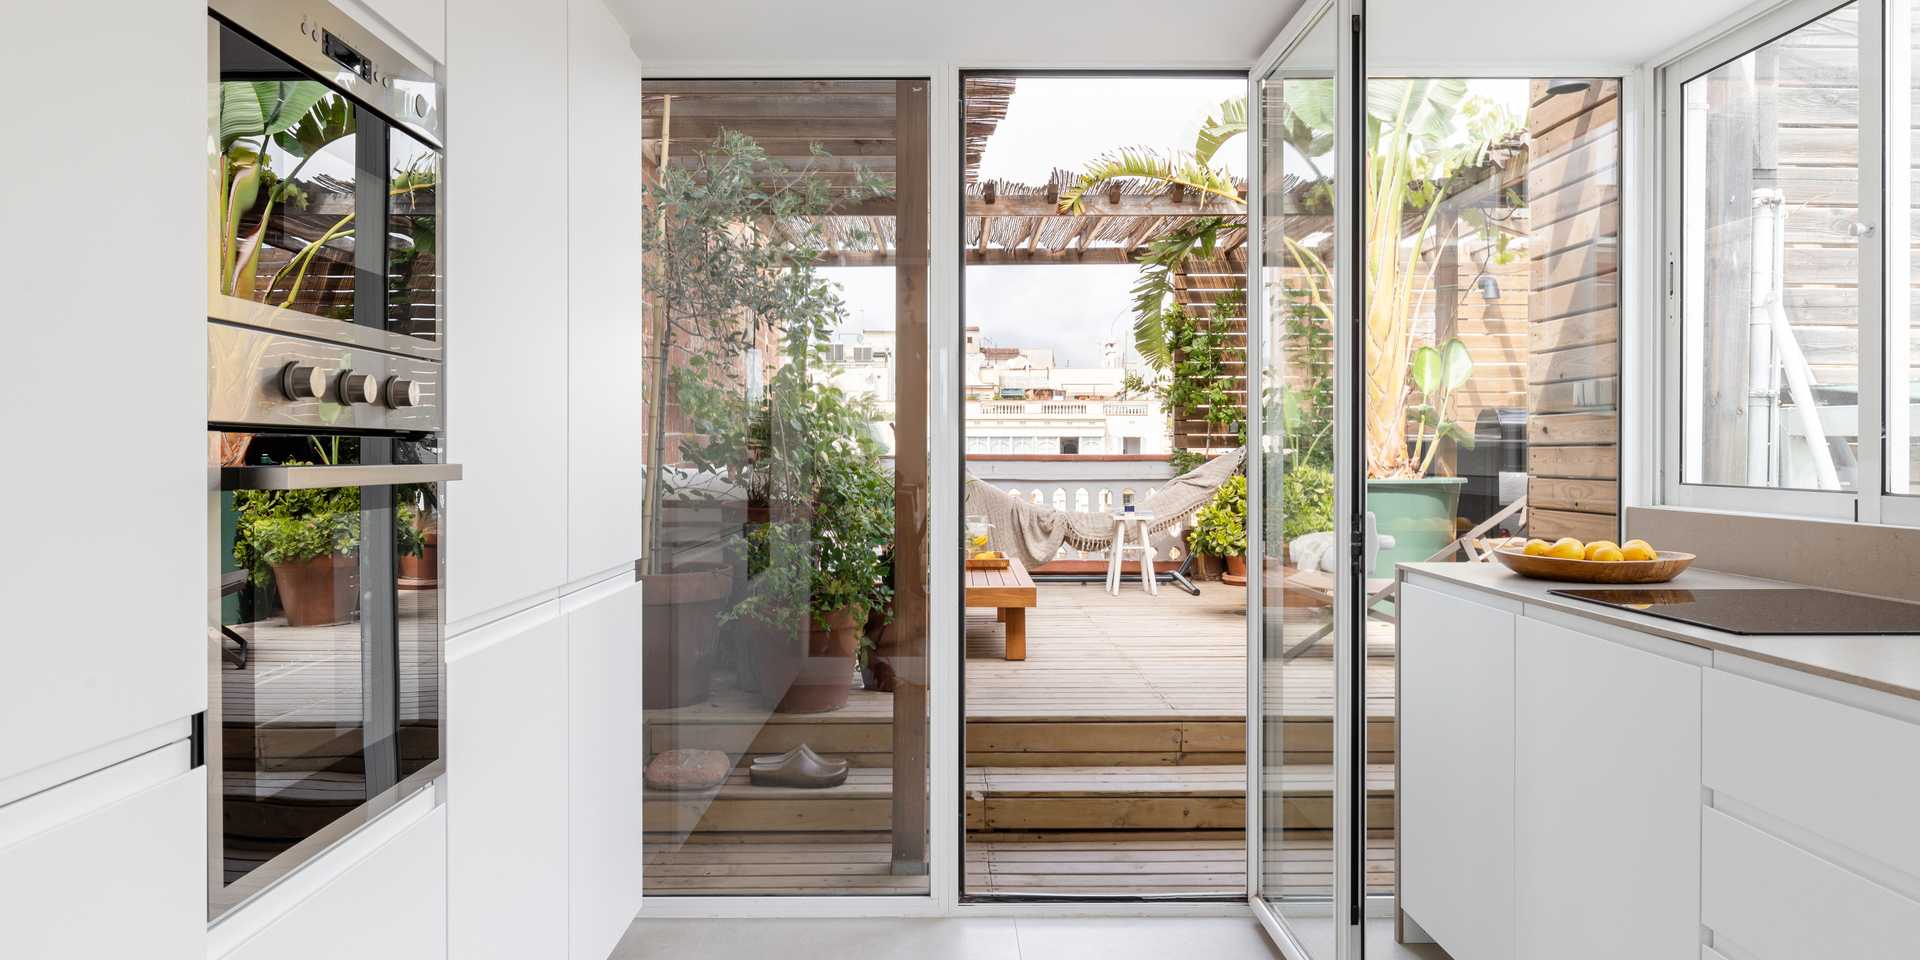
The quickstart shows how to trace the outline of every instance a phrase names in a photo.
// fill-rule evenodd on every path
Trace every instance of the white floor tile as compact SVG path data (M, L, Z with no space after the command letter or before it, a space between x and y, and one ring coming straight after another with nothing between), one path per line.
M836 960L1020 960L1013 919L996 918L940 919L900 918L777 920L718 920L644 919L636 921L612 956L614 960Z
M1085 957L1100 960L1165 960L1169 958L1205 958L1209 960L1275 960L1280 957L1252 917L1243 918L1019 918L1016 926L1022 958L1029 960Z

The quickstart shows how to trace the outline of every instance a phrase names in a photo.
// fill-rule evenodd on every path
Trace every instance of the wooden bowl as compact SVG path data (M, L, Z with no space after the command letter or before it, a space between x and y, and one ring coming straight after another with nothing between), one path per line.
M1493 551L1500 562L1518 574L1531 578L1567 582L1602 584L1647 584L1669 582L1689 566L1695 558L1694 554L1672 551L1658 551L1656 559L1640 561L1590 561L1526 555L1521 548L1501 548Z

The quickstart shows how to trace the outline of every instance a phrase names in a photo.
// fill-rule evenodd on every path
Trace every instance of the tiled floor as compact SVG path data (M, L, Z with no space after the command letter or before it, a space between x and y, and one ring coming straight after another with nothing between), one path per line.
M1271 960L1281 957L1252 918L955 918L951 919L757 920L636 920L612 960L646 960L693 957L703 960L930 960L1068 960L1083 957L1111 960L1164 960L1169 957L1203 957L1209 960ZM1369 925L1369 960L1445 960L1445 954L1431 947L1409 950L1392 944L1390 927L1383 922Z

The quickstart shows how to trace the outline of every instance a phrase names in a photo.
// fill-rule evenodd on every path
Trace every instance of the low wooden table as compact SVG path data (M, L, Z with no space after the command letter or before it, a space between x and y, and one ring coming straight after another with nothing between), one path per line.
M1026 624L1025 609L1037 606L1037 591L1034 583L1019 559L1010 559L1008 568L1003 570L965 570L966 582L964 605L971 608L996 608L999 619L1006 625L1005 660L1018 661L1026 659Z

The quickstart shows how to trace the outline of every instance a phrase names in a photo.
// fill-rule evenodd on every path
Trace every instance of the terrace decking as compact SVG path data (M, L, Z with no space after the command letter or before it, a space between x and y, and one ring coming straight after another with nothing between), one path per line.
M967 790L967 893L1240 895L1244 889L1246 623L1242 588L1203 582L1198 598L1171 590L1152 597L1130 581L1117 598L1097 584L1040 584L1038 606L1028 611L1027 660L1003 660L1004 628L989 610L969 610L966 624ZM825 715L783 715L723 695L708 703L651 714L649 752L678 747L709 747L742 756L783 751L802 742L857 765L847 784L823 792L753 788L739 772L725 786L699 794L648 794L648 887L654 893L924 891L925 877L893 875L889 861L892 703L888 694L856 691L846 709ZM1329 643L1286 665L1268 695L1281 724L1286 761L1276 775L1289 832L1278 852L1285 884L1307 890L1326 885L1330 856L1333 669ZM1392 823L1392 628L1378 624L1370 636L1368 731L1370 754L1368 811L1373 823ZM1385 837L1369 857L1370 882L1391 886L1391 838ZM1306 615L1287 625L1288 640L1306 636L1321 619Z

